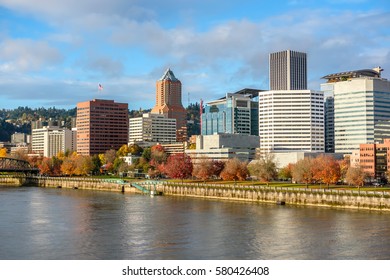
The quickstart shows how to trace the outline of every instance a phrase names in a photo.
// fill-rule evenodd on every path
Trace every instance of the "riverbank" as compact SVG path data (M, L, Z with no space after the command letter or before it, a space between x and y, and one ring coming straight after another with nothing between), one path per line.
M137 185L141 185L146 189L153 189L165 195L206 198L211 199L257 202L278 204L327 207L338 208L361 209L385 211L390 211L390 192L347 190L317 189L263 186L255 185L232 185L170 182L164 181L137 181ZM121 180L71 177L29 177L0 176L0 184L25 185L34 185L40 187L44 187L93 190L102 191L108 191L128 193L143 193L129 182L125 182Z

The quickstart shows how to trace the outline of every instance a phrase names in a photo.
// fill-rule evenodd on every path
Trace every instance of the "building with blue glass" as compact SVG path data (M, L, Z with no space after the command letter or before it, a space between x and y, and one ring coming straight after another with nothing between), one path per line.
M211 135L219 133L254 135L259 136L258 101L258 93L262 90L254 89L246 89L248 88L232 93L227 93L225 97L207 103L203 110L201 120L202 121L201 130L201 135Z

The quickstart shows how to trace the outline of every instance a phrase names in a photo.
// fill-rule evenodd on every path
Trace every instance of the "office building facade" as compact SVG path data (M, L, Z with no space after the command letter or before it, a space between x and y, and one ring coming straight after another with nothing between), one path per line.
M128 108L128 103L118 103L110 100L93 99L95 100L77 103L77 118L76 122L77 132L77 153L83 155L92 155L104 153L108 150L113 149L117 150L123 145L128 143L129 132L128 134L129 127Z
M324 111L323 92L319 91L305 90L289 90L281 91L267 91L259 92L259 122L260 150L270 152L304 151L311 152L324 152Z
M62 128L54 126L41 127L43 128L32 129L32 135L31 140L32 152L46 157L50 157L57 156L58 152L74 151L76 150L75 141L76 136L75 131L70 130L66 128Z
M329 80L322 87L327 86L332 89L332 93L334 100L334 148L335 152L349 154L354 150L359 149L360 144L366 144L382 142L386 138L390 138L390 82L380 77L382 69L377 68L331 74L322 78Z
M217 133L234 133L248 135L254 135L258 136L259 132L258 127L258 101L253 99L257 98L259 90L253 89L244 89L235 93L229 93L223 98L213 101L207 103L204 108L204 112L202 114L202 120L201 135L211 135Z
M187 140L187 130L186 111L182 104L182 85L180 81L175 76L171 69L167 69L163 76L156 82L156 104L150 113L163 115L169 118L174 118L176 121L176 141L182 142Z
M158 114L147 113L140 117L134 118L130 118L129 123L129 144L137 144L141 146L149 146L153 145L157 143L172 143L176 142L176 119L172 118L167 118L166 116Z
M270 90L307 90L307 57L306 53L299 52L295 51L288 50L282 51L269 54L269 68Z

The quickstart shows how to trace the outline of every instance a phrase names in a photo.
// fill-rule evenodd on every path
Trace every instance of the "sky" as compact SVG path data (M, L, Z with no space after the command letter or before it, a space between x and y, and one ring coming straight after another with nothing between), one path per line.
M184 106L203 100L207 102L244 88L269 89L268 57L270 53L289 49L307 53L308 65L308 89L319 90L324 75L346 71L378 67L383 67L382 77L390 79L390 0L288 0L284 1L252 0L153 0L0 0L0 108L11 109L21 106L38 107L74 108L79 102L95 99L107 99L128 103L131 110L152 108L155 104L155 83L169 67L182 83L182 102ZM98 90L98 84L103 85L103 90Z

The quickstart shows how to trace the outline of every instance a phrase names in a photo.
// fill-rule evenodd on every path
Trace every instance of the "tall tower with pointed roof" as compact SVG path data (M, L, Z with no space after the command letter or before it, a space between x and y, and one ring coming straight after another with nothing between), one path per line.
M176 135L179 142L183 142L187 140L186 115L186 111L182 104L181 97L181 82L176 78L174 74L170 68L168 68L160 79L156 83L156 104L150 113L160 114L164 115L169 118L173 118L176 119L176 125L177 131Z

